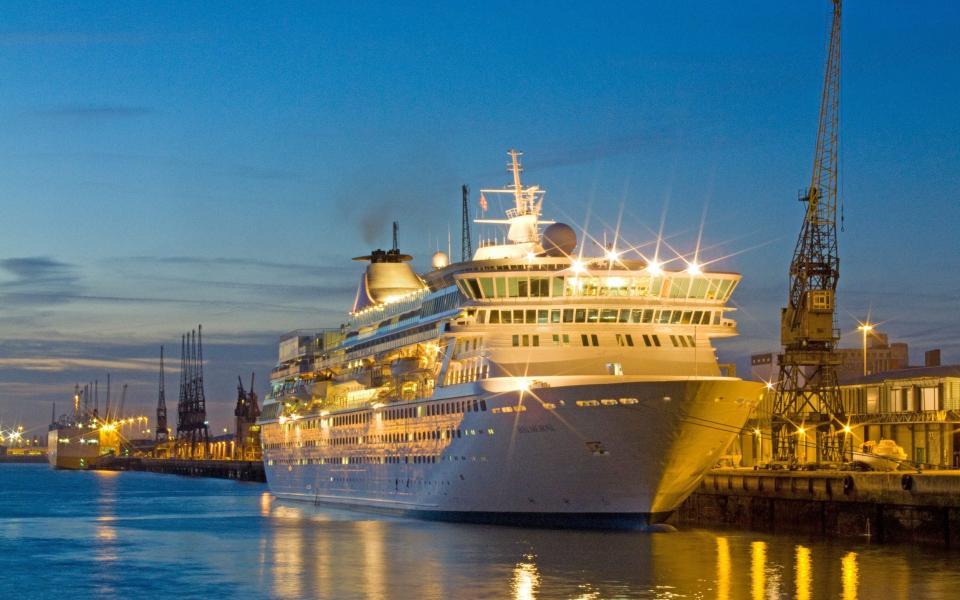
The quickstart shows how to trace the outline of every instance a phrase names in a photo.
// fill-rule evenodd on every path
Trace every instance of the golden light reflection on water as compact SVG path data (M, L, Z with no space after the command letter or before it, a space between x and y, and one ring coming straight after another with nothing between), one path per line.
M811 559L811 553L810 549L801 545L797 545L795 552L795 571L794 571L796 590L796 596L797 600L809 600L812 580Z
M281 598L299 598L303 597L302 581L304 549L302 524L295 522L281 524L276 530L273 539L272 555L273 567L273 591L275 596Z
M540 577L534 561L534 556L528 554L524 556L524 560L516 564L514 569L512 585L513 597L517 600L534 600L540 584Z
M261 516L269 516L273 497L269 492L263 492L260 497L260 512Z
M842 571L842 596L843 600L856 600L858 596L858 580L859 576L858 572L857 555L855 552L849 552L841 559Z
M729 600L731 568L731 560L728 540L724 537L719 537L716 539L717 547L717 577L716 598L719 600Z
M765 581L766 557L766 543L761 541L756 541L751 543L751 596L753 600L760 600L764 599Z
M365 597L370 598L386 598L386 564L384 533L384 522L377 520L357 522L360 532L360 541L362 545L363 555Z

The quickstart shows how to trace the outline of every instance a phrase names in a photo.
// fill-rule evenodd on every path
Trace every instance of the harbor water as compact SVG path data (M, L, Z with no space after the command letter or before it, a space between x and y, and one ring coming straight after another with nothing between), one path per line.
M699 598L750 599L773 598L914 599L956 598L960 583L960 552L915 546L871 544L869 540L806 538L735 531L684 530L655 533L546 530L426 522L370 515L273 500L263 484L140 473L53 471L43 465L4 464L0 466L0 596L14 598L359 598L584 598Z

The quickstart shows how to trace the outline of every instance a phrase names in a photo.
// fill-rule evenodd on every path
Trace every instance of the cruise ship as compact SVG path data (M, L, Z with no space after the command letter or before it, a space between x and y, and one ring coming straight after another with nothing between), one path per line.
M365 263L352 309L338 328L291 332L280 340L280 357L260 420L266 476L272 493L281 498L430 519L540 526L644 528L665 520L695 488L704 472L717 463L760 397L762 385L723 374L712 340L737 335L727 302L741 277L733 272L708 272L695 263L676 270L629 249L580 240L571 226L541 219L545 190L521 183L520 153L510 150L511 185L482 191L481 206L488 195L505 194L511 205L503 218L475 221L506 227L505 238L481 243L471 259L453 263L443 251L432 256L432 270L417 275L397 246L395 228L393 247L354 259Z

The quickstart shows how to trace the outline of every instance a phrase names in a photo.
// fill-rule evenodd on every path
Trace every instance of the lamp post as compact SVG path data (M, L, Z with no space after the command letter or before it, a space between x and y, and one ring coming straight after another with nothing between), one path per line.
M868 333L875 327L868 322L858 326L858 330L862 331L862 345L863 367L863 375L865 376L868 374L867 369L867 339Z

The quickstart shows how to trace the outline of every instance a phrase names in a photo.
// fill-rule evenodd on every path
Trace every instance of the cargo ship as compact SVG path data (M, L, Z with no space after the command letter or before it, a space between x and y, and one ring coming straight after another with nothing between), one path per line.
M430 519L541 526L644 528L664 520L694 490L703 474L723 455L760 396L763 386L723 374L712 341L737 335L727 302L741 278L737 273L708 271L692 261L678 269L631 249L579 240L573 227L541 219L545 190L521 183L520 153L510 150L511 185L483 191L483 195L505 194L513 202L503 218L475 221L506 227L506 238L484 241L469 259L452 263L446 253L436 252L430 270L417 274L396 245L354 259L365 263L352 308L340 327L291 333L280 340L280 357L260 420L266 477L272 493L281 498Z
M117 422L101 419L96 409L90 411L87 403L83 402L84 397L89 395L88 390L80 390L78 385L73 397L73 414L63 415L52 420L48 429L47 460L52 467L58 469L85 469L94 467L101 458L118 454L120 447L120 436Z

